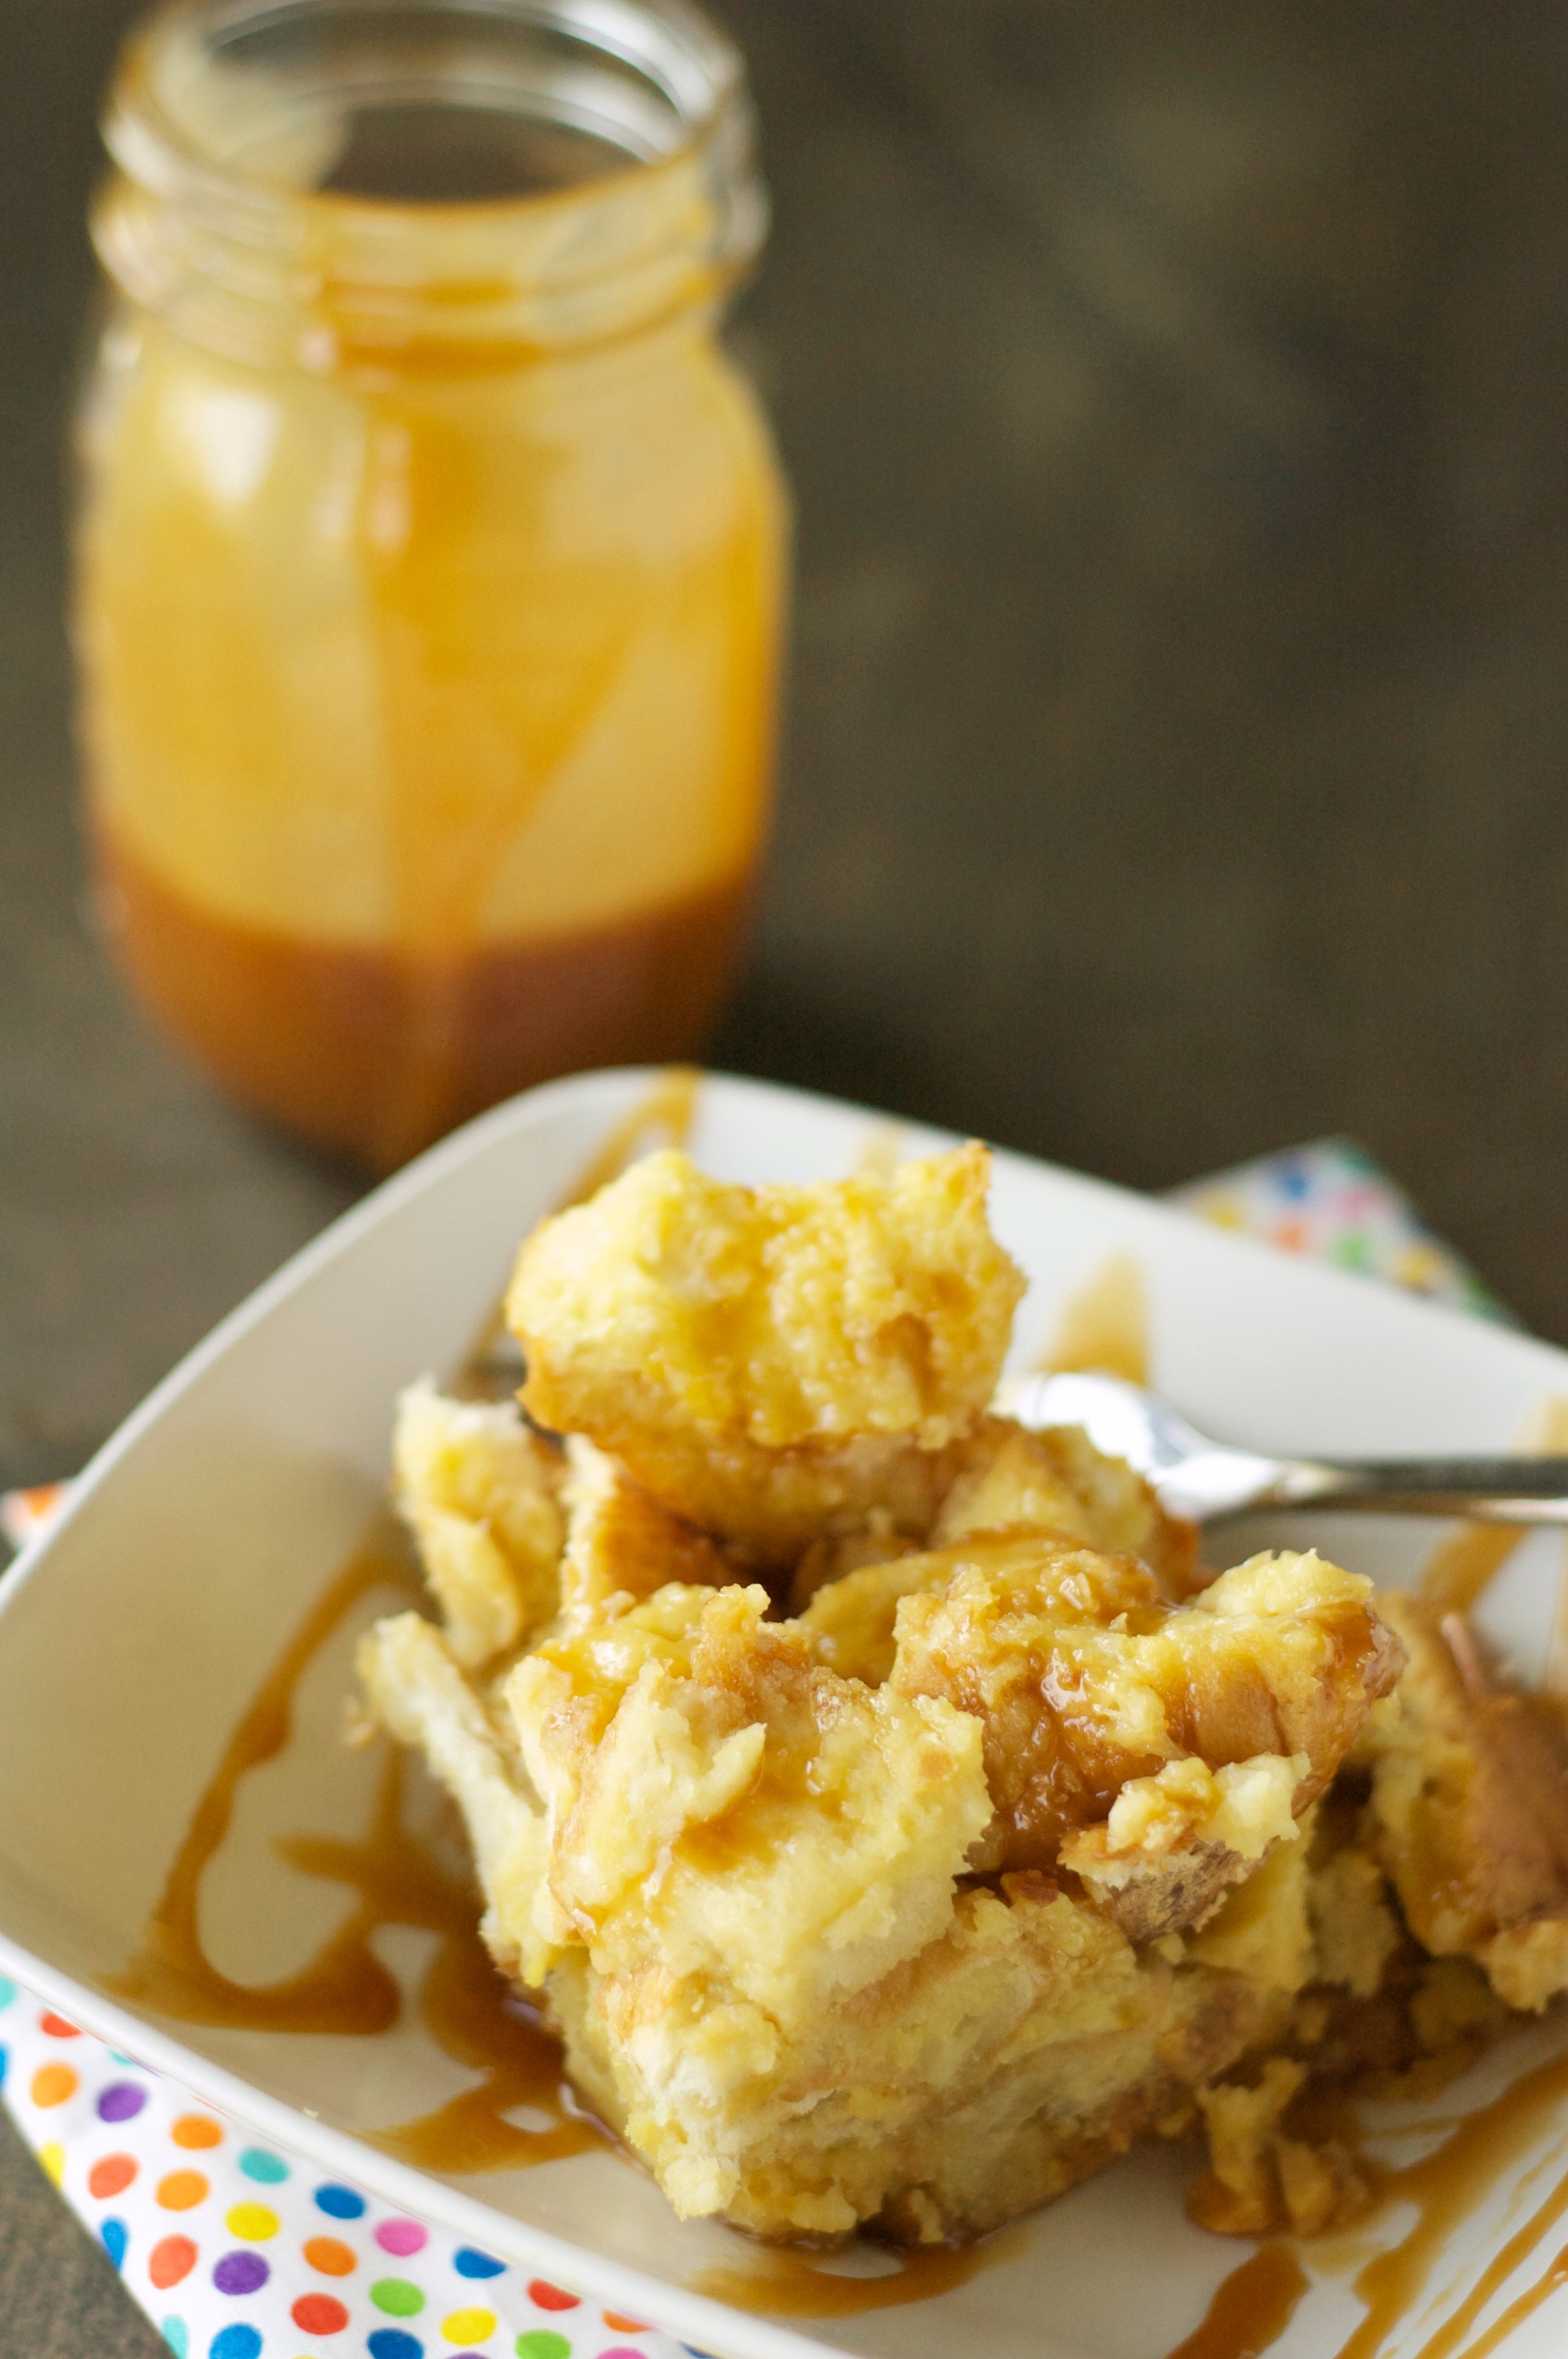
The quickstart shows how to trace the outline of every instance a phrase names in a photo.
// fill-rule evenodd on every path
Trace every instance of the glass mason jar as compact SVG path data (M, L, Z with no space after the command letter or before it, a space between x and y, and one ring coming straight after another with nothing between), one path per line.
M700 1048L735 961L769 806L786 530L784 491L759 404L716 340L724 298L759 247L766 218L740 58L683 0L186 0L151 18L123 56L104 128L115 168L96 205L92 234L114 290L81 414L76 617L90 825L105 929L141 997L233 1095L328 1147L386 1169L457 1122L521 1086L582 1065L685 1057Z

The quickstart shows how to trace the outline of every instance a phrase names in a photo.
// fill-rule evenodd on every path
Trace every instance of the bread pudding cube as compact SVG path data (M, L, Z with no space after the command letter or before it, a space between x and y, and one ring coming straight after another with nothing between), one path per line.
M1023 1280L986 1226L989 1156L977 1145L875 1177L754 1190L715 1182L675 1150L650 1156L589 1201L544 1223L522 1248L506 1311L528 1363L524 1398L530 1415L550 1430L582 1434L622 1461L634 1480L676 1514L776 1563L791 1560L835 1518L853 1519L876 1506L924 1532L953 1470L942 1453L974 1428L994 1392Z

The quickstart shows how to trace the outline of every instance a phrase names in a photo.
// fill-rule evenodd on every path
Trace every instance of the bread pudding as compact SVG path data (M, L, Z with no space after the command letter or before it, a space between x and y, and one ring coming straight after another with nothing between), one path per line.
M828 2242L863 2227L904 2243L967 2240L1054 2196L1142 2139L1207 2128L1213 2169L1193 2195L1195 2215L1221 2229L1325 2225L1356 2200L1355 2167L1296 2119L1311 2075L1444 2051L1568 1986L1568 1815L1556 1723L1501 1689L1467 1632L1309 1552L1266 1554L1212 1577L1145 1483L1074 1431L1029 1432L991 1408L1022 1278L988 1228L986 1151L974 1146L874 1177L752 1190L719 1184L675 1151L654 1155L525 1241L506 1306L527 1370L520 1408L450 1401L426 1383L404 1397L395 1430L395 1493L425 1563L437 1619L396 1615L362 1643L361 1677L374 1716L424 1756L465 1818L496 1967L549 2017L581 2097L653 2171L676 2209L778 2240Z

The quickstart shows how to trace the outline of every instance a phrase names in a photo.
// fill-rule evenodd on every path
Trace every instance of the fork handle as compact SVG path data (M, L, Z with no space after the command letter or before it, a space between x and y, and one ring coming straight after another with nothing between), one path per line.
M1375 1461L1338 1463L1307 1461L1281 1463L1277 1478L1264 1484L1248 1504L1249 1509L1306 1506L1358 1512L1462 1516L1479 1521L1516 1524L1568 1525L1568 1456L1502 1457Z

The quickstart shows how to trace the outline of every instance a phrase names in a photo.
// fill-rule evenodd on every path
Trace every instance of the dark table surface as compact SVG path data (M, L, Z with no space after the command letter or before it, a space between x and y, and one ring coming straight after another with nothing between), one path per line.
M778 213L772 250L736 335L773 408L799 502L799 583L784 803L755 951L716 1060L923 1115L1144 1187L1330 1130L1362 1139L1539 1330L1568 1341L1568 17L1546 4L1284 0L730 0L754 72ZM0 1484L69 1471L220 1313L351 1200L354 1186L217 1103L121 1004L84 920L61 620L60 421L89 271L80 223L94 163L93 102L129 10L121 0L0 0ZM124 2359L162 2349L0 2122L0 2354Z

